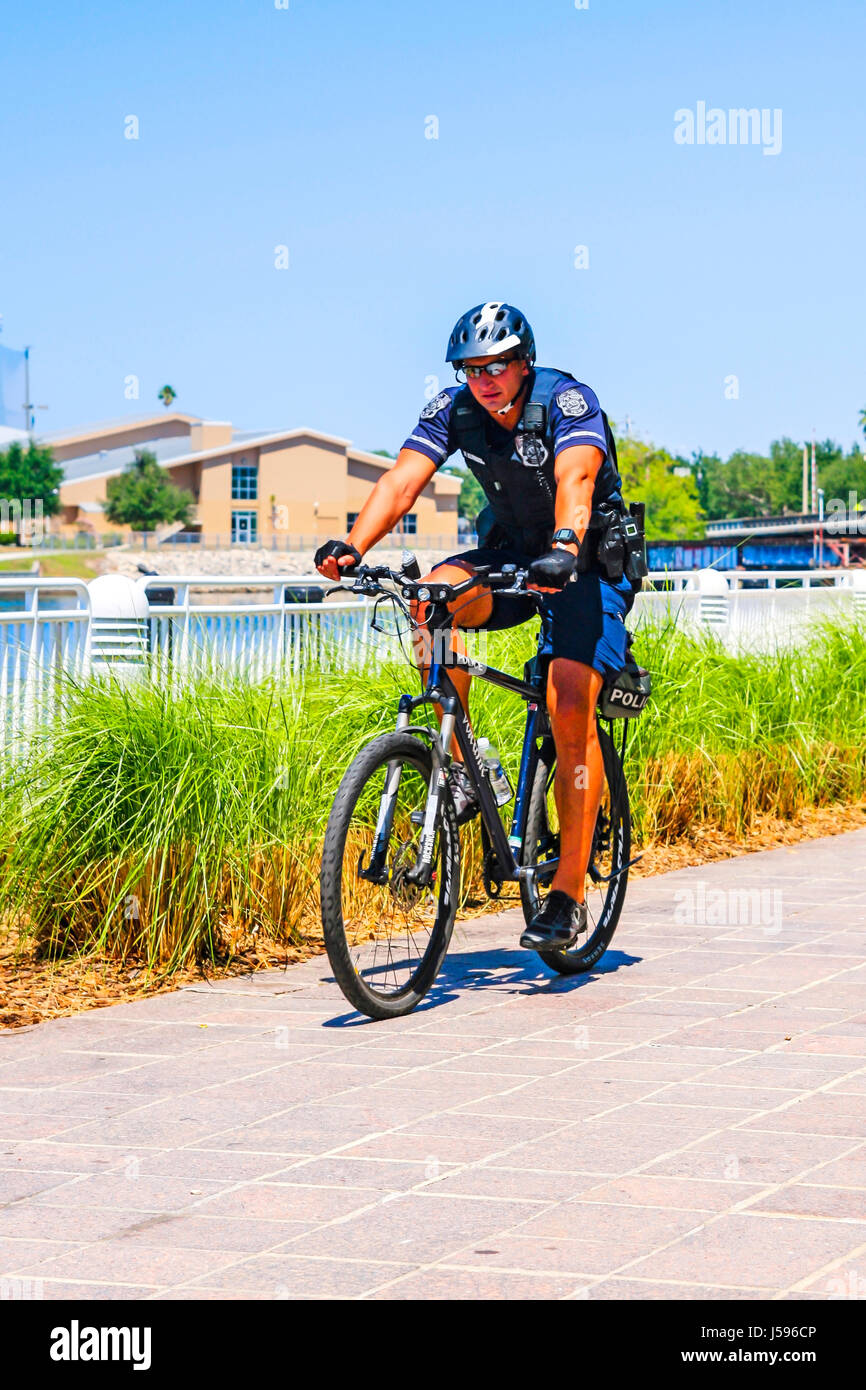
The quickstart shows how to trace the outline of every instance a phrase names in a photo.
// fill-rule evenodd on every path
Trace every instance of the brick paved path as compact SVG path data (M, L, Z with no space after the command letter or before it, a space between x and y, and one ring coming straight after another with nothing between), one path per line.
M519 918L515 910L458 928L445 973L426 1006L409 1018L384 1025L358 1020L328 980L325 960L103 1010L0 1036L0 1293L47 1297L212 1298L240 1297L805 1298L866 1297L866 830L633 883L623 923L600 973L578 981L557 979L515 945ZM731 890L753 890L748 925Z

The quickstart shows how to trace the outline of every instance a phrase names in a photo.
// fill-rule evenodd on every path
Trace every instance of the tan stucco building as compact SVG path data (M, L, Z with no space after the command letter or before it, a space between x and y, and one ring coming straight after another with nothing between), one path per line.
M305 428L267 434L235 432L230 423L204 420L174 411L156 416L109 423L45 439L66 474L60 493L62 509L52 526L66 533L120 531L103 517L107 482L132 463L137 448L149 448L176 484L192 492L196 502L191 523L184 531L197 533L203 542L282 544L287 537L324 538L344 535L379 477L394 463L391 459L353 448L349 441ZM436 473L404 522L404 534L456 541L460 478Z

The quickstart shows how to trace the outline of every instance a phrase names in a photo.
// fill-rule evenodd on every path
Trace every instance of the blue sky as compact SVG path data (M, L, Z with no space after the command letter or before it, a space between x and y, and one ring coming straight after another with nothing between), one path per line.
M569 0L410 5L342 0L233 0L72 5L49 0L33 9L7 7L0 60L4 201L0 232L0 310L6 347L30 345L40 431L149 411L165 381L178 391L177 407L253 429L311 425L369 448L397 448L418 415L430 377L453 381L442 360L453 320L475 302L502 297L523 307L535 327L541 363L567 368L594 388L611 416L675 451L760 449L781 434L854 439L866 392L866 171L863 54L866 49L866 5L844 0L821 7L799 1L593 0L581 11ZM677 145L674 112L707 106L782 109L782 150L774 157L757 146ZM140 400L123 398L130 373L140 380ZM273 266L278 245L289 246L289 269ZM123 138L129 114L140 122L139 140ZM578 244L589 248L589 269L573 266ZM438 118L438 139L424 138L429 116ZM738 378L739 398L725 398L730 376Z

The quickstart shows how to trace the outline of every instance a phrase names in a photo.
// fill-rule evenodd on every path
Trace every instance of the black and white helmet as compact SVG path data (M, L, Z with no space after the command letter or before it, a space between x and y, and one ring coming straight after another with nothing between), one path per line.
M503 302L493 301L476 306L461 317L453 329L448 346L446 362L459 363L466 359L497 355L512 349L519 349L531 366L535 359L535 342L531 326L520 310Z

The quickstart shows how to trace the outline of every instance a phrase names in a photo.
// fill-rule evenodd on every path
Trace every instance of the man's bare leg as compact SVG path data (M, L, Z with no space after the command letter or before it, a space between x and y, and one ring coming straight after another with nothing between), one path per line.
M470 590L448 605L455 618L451 634L451 650L466 655L466 647L459 628L478 628L491 616L493 601L490 592L480 588ZM425 683L428 675L432 650L432 636L425 625L413 632L413 648L415 659ZM466 580L468 571L462 567L454 565L440 565L423 580L458 585ZM456 667L449 667L448 672L464 711L469 715L468 703L471 680L470 673ZM428 604L413 602L410 607L414 616L419 617L419 611L423 610L422 623L426 617ZM462 763L462 756L455 736L452 736L451 750L454 760ZM441 725L442 711L440 705L434 705L437 717Z
M603 681L601 675L586 665L564 658L555 658L550 664L547 697L557 757L554 785L554 796L560 824L560 860L550 887L566 893L580 903L585 900L585 878L603 785L604 769L596 722L596 704Z

